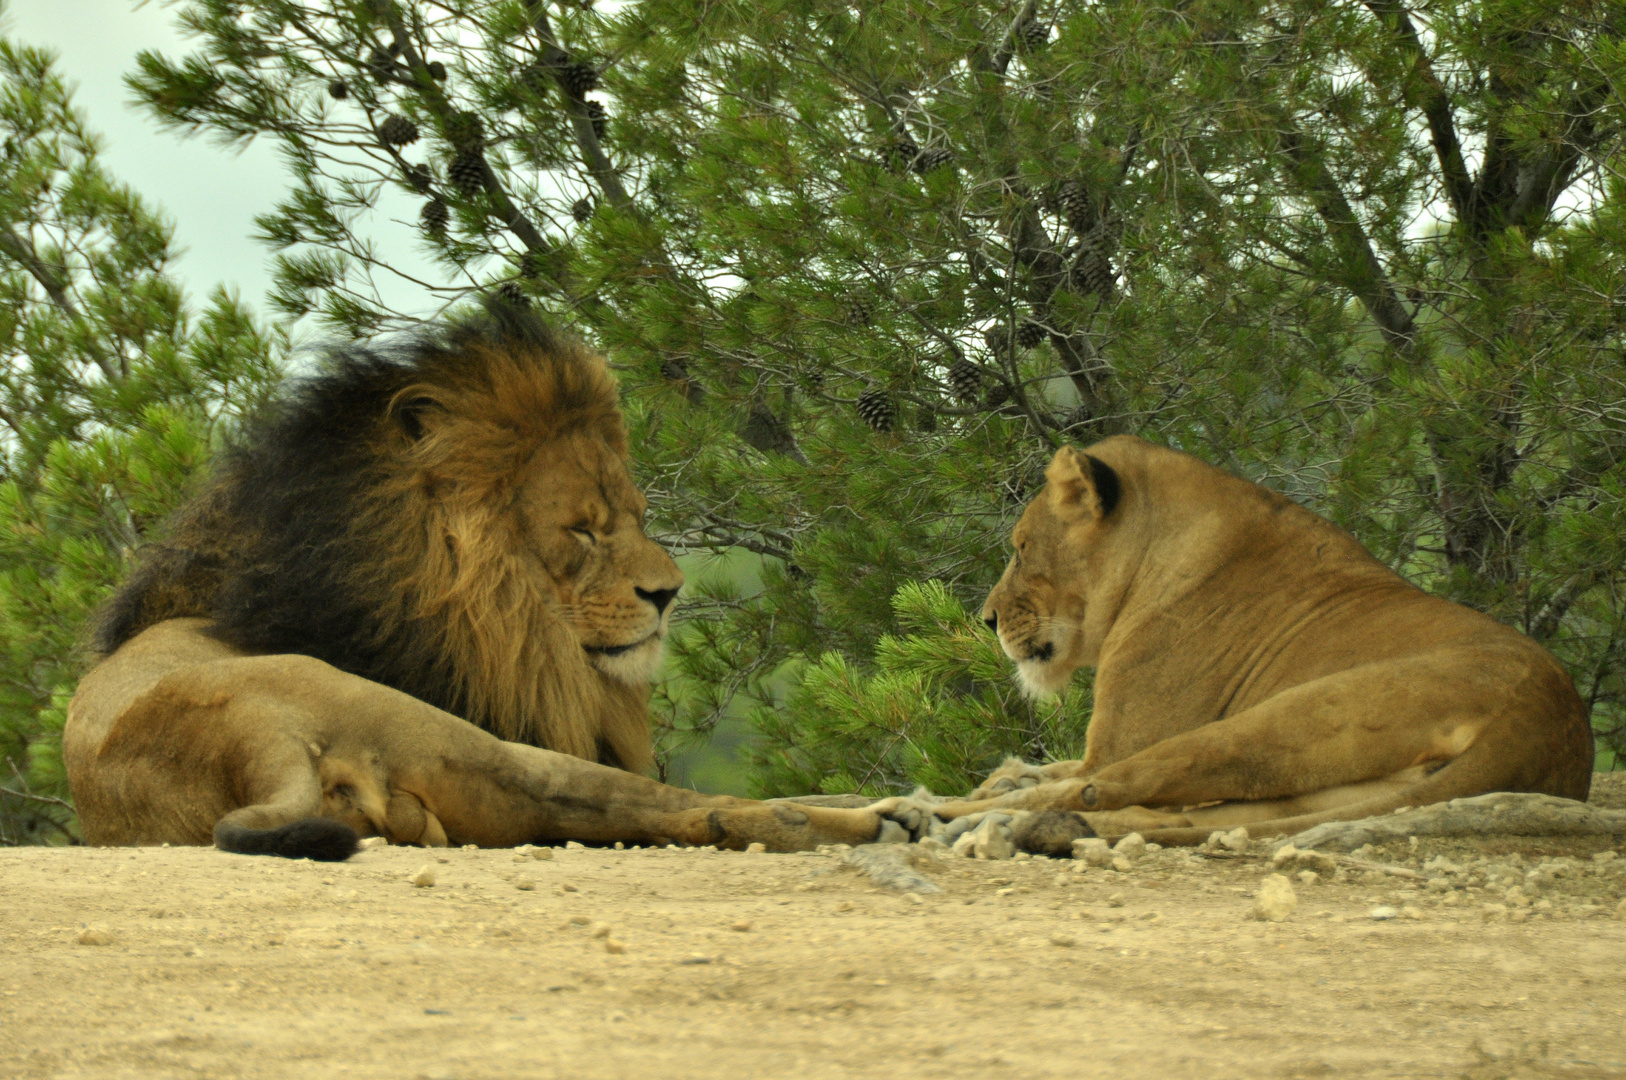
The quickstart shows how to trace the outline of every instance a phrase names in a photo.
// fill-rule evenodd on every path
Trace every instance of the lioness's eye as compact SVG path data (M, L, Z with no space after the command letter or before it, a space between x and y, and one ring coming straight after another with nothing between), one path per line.
M583 528L570 528L569 531L579 540L589 546L595 546L598 540L597 536L590 530Z

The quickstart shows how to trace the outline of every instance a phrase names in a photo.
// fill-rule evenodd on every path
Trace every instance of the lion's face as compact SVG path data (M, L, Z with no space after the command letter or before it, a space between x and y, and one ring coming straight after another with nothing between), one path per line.
M1095 648L1085 631L1092 558L1114 525L1112 513L1120 497L1117 475L1100 460L1065 446L1047 469L1045 487L1027 508L1012 533L1014 555L982 608L982 617L997 634L1004 652L1015 662L1022 687L1032 696L1046 696L1060 691L1078 668L1095 662Z
M519 494L516 509L524 534L520 548L536 560L536 568L551 585L563 617L572 628L593 665L606 674L629 684L648 683L657 674L673 602L685 578L671 557L644 534L643 523L647 502L631 481L624 459L596 432L578 431L539 449Z

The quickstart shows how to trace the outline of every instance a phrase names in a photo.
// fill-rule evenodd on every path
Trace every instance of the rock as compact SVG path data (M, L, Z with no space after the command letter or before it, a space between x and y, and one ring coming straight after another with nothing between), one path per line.
M1164 850L1163 846L1154 842L1147 842L1146 841L1144 851L1149 854L1159 852Z
M1272 857L1272 863L1279 870L1285 871L1294 869L1311 870L1323 876L1332 876L1338 868L1336 859L1331 856L1318 852L1302 850L1290 842L1276 849Z
M521 877L514 881L515 888L520 891L533 891L537 884L531 879Z
M1425 874L1457 874L1462 872L1462 867L1452 862L1444 856L1440 855L1428 860L1423 864L1422 869Z
M745 849L746 853L753 854L761 854L767 851L765 843L759 842L751 842Z
M1099 838L1085 838L1072 841L1072 857L1088 865L1105 867L1111 864L1112 852L1106 840Z
M1114 854L1111 859L1111 867L1114 871L1121 872L1127 872L1133 869L1133 861L1124 855L1120 854Z
M586 915L573 915L567 922L567 926L588 926L591 921Z
M357 844L358 850L364 851L389 846L389 842L385 837L379 836L370 836L359 840Z
M620 954L626 952L626 947L624 943L612 937L605 937L604 942L605 951L612 954Z
M1248 846L1249 834L1246 827L1239 827L1219 836L1219 845L1233 852L1245 852Z
M1077 942L1073 935L1063 933L1059 933L1051 936L1049 940L1052 945L1063 948L1071 948L1075 946Z
M1124 907L1125 902L1125 897L1123 893L1119 892L1110 895L1107 900L1107 906L1114 908Z
M543 846L539 847L527 844L514 849L514 861L522 861L527 858L542 860L551 860L554 856L553 847Z
M1426 917L1424 912L1419 908L1410 904L1401 906L1400 913L1403 917L1414 920L1422 920Z
M1293 912L1297 903L1296 893L1288 878L1281 874L1271 874L1263 879L1257 892L1253 912L1255 918L1265 921L1282 922Z
M612 930L611 924L603 921L598 921L592 923L589 929L590 935L594 938L609 938Z
M1497 903L1484 903L1481 909L1482 918L1489 921L1506 916L1508 911L1507 907L1503 904Z
M928 836L922 838L917 845L920 851L937 856L948 854L951 850L948 844L934 837Z
M566 882L559 885L558 892L562 894L565 893L574 893L579 891L578 887L571 883Z
M423 888L433 887L436 883L437 877L435 868L432 864L425 864L410 878L410 882L414 887Z
M105 946L113 943L114 937L108 930L99 927L85 926L80 930L75 939L78 944L89 946Z
M1306 887L1316 885L1320 880L1320 874L1313 870L1302 870L1296 874L1298 881Z
M1119 839L1112 849L1115 854L1123 856L1131 860L1138 859L1146 853L1147 843L1142 835L1137 832L1133 832Z
M961 839L970 841L973 857L985 860L1002 860L1011 858L1016 851L1009 838L1009 829L1003 816L990 814L974 829Z
M842 862L860 871L877 884L900 892L933 893L941 892L941 887L921 874L913 862L918 856L913 845L887 844L875 843L846 850L842 856Z
M734 921L730 926L731 930L737 932L749 932L753 927L753 923L749 920L741 920Z
M1530 906L1531 900L1520 886L1515 885L1506 890L1503 898L1509 908L1525 908Z
M1388 905L1380 905L1369 910L1369 917L1375 921L1386 921L1395 919L1399 917L1400 913L1399 909Z
M569 850L585 850L585 845L576 841L568 841L565 846Z

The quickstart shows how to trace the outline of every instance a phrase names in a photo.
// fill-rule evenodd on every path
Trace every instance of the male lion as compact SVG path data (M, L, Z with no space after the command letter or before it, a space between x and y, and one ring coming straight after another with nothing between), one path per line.
M358 832L405 843L504 845L555 840L764 844L776 851L875 840L885 824L877 810L765 804L674 789L635 774L653 761L645 707L682 573L641 528L646 501L631 483L615 384L602 360L515 310L498 307L392 351L340 350L326 370L249 429L102 611L94 637L100 659L71 701L63 747L84 837L93 844L215 844L229 851L343 859L354 850Z
M1028 690L1039 695L1055 691L1080 667L1095 666L1095 704L1083 759L1033 767L1011 760L967 800L936 807L940 819L997 808L1080 812L1091 829L1106 837L1137 830L1162 843L1200 843L1212 830L1244 825L1257 835L1295 833L1321 821L1353 819L1490 791L1525 791L1586 799L1594 751L1586 711L1563 667L1535 642L1480 613L1421 592L1374 559L1349 534L1285 498L1187 456L1132 437L1114 437L1082 451L1063 447L1048 468L1046 485L1012 532L1015 554L982 610Z

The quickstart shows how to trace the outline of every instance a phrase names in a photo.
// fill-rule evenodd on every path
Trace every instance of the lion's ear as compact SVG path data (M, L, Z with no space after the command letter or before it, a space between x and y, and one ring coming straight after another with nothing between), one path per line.
M1099 459L1070 447L1063 446L1058 452L1046 471L1046 491L1053 509L1060 515L1085 517L1092 520L1102 520L1112 513L1121 496L1121 484L1117 473Z
M427 395L402 393L392 403L390 413L395 424L413 441L421 439L432 416L445 413L444 406L436 399Z

